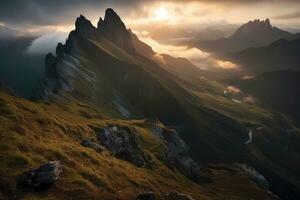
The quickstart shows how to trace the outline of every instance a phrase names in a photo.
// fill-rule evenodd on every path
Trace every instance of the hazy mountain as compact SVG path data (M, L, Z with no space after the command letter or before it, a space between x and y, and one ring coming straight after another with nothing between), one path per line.
M216 53L221 54L240 51L250 47L255 47L264 46L269 44L277 40L282 38L286 38L292 36L292 34L286 31L280 29L271 25L269 19L262 21L256 19L247 23L243 25L232 35L230 37L217 39L218 40L199 41L194 43L195 46L207 51Z
M193 64L187 59L182 57L177 58L166 54L161 54L154 52L152 48L148 45L140 40L131 30L129 30L131 37L132 43L137 53L153 61L160 66L165 70L169 72L173 75L180 79L196 86L201 82L199 82L201 78L201 77L208 74L204 71L200 69Z
M260 73L269 71L284 70L291 69L300 70L300 61L299 57L300 47L300 39L293 40L281 39L268 46L264 47L251 48L235 53L228 55L228 59L243 66L246 71L254 73Z

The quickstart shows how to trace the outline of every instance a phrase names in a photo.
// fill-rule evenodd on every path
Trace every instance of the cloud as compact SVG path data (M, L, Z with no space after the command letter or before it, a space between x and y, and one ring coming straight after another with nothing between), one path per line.
M46 34L34 40L28 48L27 47L26 53L27 53L35 55L45 55L50 52L54 53L56 48L56 46L59 42L64 43L67 37L67 33L65 32L54 32L56 33L52 33Z
M40 25L53 25L72 24L75 18L80 14L85 14L88 16L101 16L107 7L112 7L118 10L118 12L123 17L128 16L129 14L142 16L142 15L147 14L146 8L150 5L163 3L177 5L177 7L170 7L171 11L175 11L178 15L187 14L184 9L179 9L190 5L194 5L197 3L202 3L202 5L210 5L216 8L227 6L226 9L231 9L233 12L237 9L233 6L241 6L248 7L251 5L267 3L269 5L281 5L283 10L288 10L300 6L300 2L293 0L284 0L284 6L282 6L282 1L274 0L222 0L224 1L216 0L154 0L150 1L146 0L8 0L2 0L0 3L0 22L13 26ZM195 8L195 10L191 10L190 14L199 16L210 14L210 10L205 11L200 6Z
M160 62L164 62L163 57L159 55L162 54L167 54L176 57L182 57L186 58L192 62L193 64L202 69L208 69L213 70L217 69L228 70L238 70L239 68L238 66L231 62L218 59L212 56L212 55L197 48L189 48L185 46L177 46L171 45L161 44L149 37L143 37L139 35L140 39L144 42L151 46L155 52L157 52L154 59L155 59Z
M299 19L300 17L300 11L296 11L294 12L288 13L280 15L274 16L274 19L285 19L283 20L290 19Z

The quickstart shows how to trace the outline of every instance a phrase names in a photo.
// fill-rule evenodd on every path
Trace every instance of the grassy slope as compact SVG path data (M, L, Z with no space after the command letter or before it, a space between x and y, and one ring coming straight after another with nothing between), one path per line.
M128 121L109 118L100 114L89 107L79 103L73 103L66 105L38 103L11 96L0 92L0 136L1 140L0 147L0 196L13 197L20 199L97 199L132 199L139 192L149 189L161 194L174 189L191 195L196 199L221 199L225 196L231 199L266 199L266 193L260 189L246 177L236 172L232 172L229 166L217 167L210 166L203 172L211 177L211 182L203 185L198 185L190 181L177 172L167 168L156 158L163 153L164 145L154 138L150 132L145 121L141 120ZM95 138L95 134L90 126L104 127L110 124L126 126L136 131L141 147L153 157L157 166L153 169L138 168L125 161L117 159L108 152L97 153L93 150L80 146L81 139L88 137ZM26 170L32 169L48 161L58 159L63 163L64 171L60 179L51 187L43 190L35 191L26 190L16 186L16 178Z
M293 183L296 187L299 185L297 169L300 163L297 161L299 157L298 149L299 133L287 139L284 135L284 130L292 126L287 119L279 114L256 105L252 105L244 103L240 104L235 103L229 98L224 97L223 92L226 87L222 84L212 80L201 80L189 83L181 80L177 77L170 74L151 61L147 60L142 57L130 55L106 41L105 42L92 40L93 44L122 61L134 64L141 68L153 76L176 100L187 116L188 121L182 136L191 147L195 157L203 159L216 159L227 161L234 160L238 160L242 162L248 162L262 170L266 170L267 174L272 173L276 174ZM265 127L264 131L256 137L256 142L249 145L243 145L247 139L249 130L260 126ZM150 105L161 106L150 101L145 105ZM289 142L289 151L284 150ZM192 127L193 124L197 126ZM272 179L273 177L267 177Z

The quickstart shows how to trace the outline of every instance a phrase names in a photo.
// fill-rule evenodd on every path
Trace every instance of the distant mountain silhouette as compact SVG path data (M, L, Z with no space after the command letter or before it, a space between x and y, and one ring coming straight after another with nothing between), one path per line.
M259 73L269 71L293 69L300 70L300 39L293 40L281 39L268 46L264 47L251 48L244 50L240 52L230 54L228 57L230 60L243 66L247 71L255 73Z
M264 46L269 44L279 39L284 38L290 37L294 34L288 32L272 26L269 19L262 21L256 19L247 23L243 25L231 36L227 38L221 38L216 40L200 41L193 44L203 50L220 54L223 54L231 52L236 52L251 47L255 47Z

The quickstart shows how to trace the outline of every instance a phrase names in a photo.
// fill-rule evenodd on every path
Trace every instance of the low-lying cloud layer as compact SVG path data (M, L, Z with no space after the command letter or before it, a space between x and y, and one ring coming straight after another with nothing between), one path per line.
M68 34L65 32L56 32L52 33L49 33L41 36L34 40L33 41L29 47L27 48L26 52L30 54L39 55L45 55L50 52L53 53L55 52L56 47L59 42L64 43L66 39Z
M161 44L157 42L151 38L147 36L139 34L139 38L152 47L154 51L158 53L156 56L158 60L159 58L162 63L163 61L163 57L159 56L159 54L167 54L176 57L183 57L188 59L189 60L198 67L202 69L223 69L225 70L238 69L238 66L233 63L228 61L220 60L212 56L212 55L197 48L190 48L185 46L181 46L175 45L177 46L166 44Z

